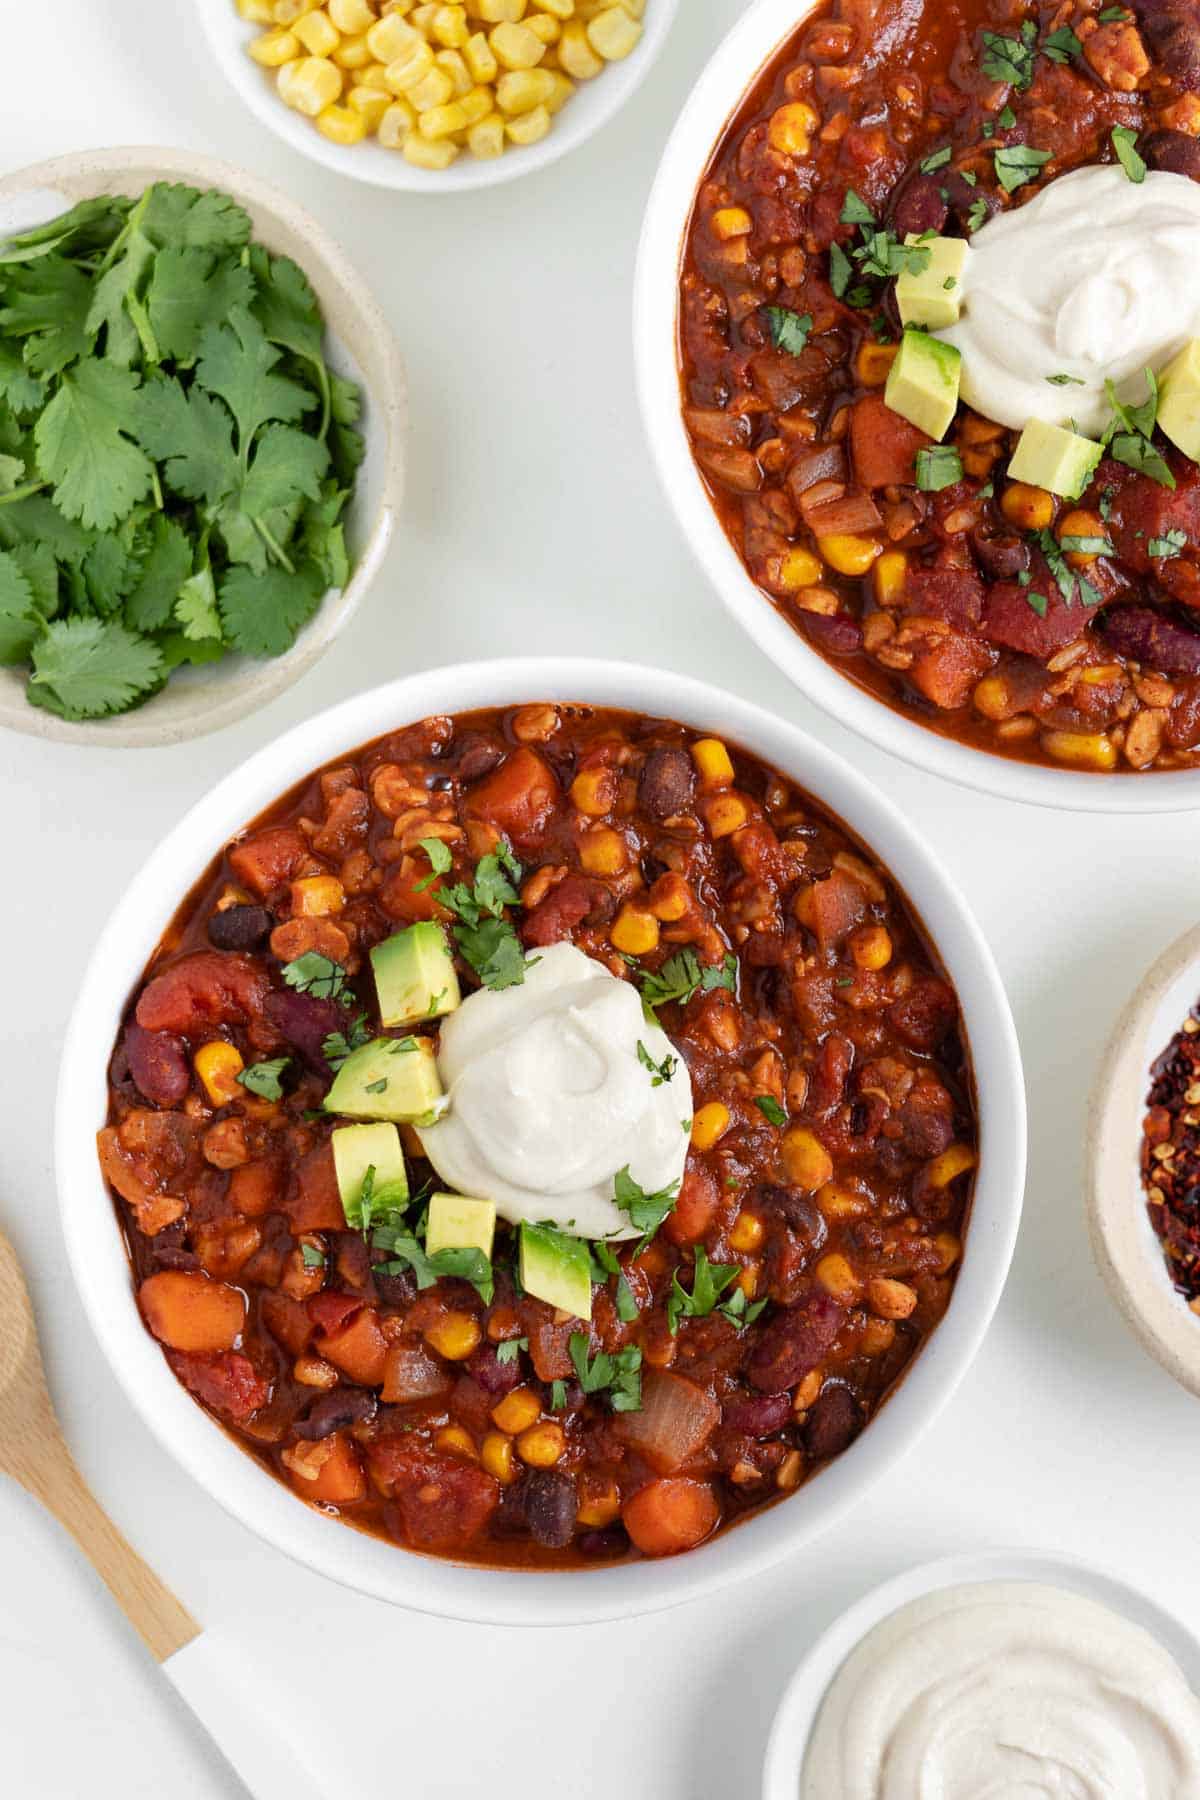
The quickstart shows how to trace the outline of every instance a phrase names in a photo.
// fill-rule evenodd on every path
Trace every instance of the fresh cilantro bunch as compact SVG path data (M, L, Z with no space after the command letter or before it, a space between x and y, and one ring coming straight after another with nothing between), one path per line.
M349 570L341 520L362 455L358 390L332 373L325 361L323 320L311 288L297 265L250 242L250 217L226 194L157 182L137 198L98 197L0 246L0 664L30 666L29 701L72 721L124 711L149 697L182 663L209 663L232 651L265 658L286 652L329 588L344 586Z

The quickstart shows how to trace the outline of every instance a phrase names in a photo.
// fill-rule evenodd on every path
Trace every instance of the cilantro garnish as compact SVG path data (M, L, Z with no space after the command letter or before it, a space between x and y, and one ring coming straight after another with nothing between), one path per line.
M1023 91L1032 84L1036 51L1037 28L1032 20L1027 20L1021 25L1019 37L1014 38L987 31L982 32L983 50L981 65L983 73L992 80L1009 84Z
M389 1260L376 1265L378 1272L389 1275L412 1272L420 1289L428 1289L444 1276L468 1280L486 1304L490 1304L494 1296L494 1273L490 1262L479 1248L441 1250L429 1256L414 1233L401 1224L388 1222L371 1230L371 1245L388 1253Z
M322 1054L332 1069L339 1069L350 1054L373 1040L373 1034L367 1026L365 1014L358 1014L345 1031L328 1034L322 1042Z
M1164 536L1151 538L1147 546L1149 555L1153 558L1175 558L1186 546L1188 541L1186 532L1180 529L1170 529Z
M813 324L812 314L800 315L788 309L777 306L769 306L765 308L773 347L797 356L804 349Z
M845 252L840 245L835 242L830 244L830 285L835 297L844 298L853 274L853 267Z
M669 1002L677 1001L685 1005L697 991L708 993L720 987L735 993L739 963L735 955L727 952L720 965L701 965L695 952L688 946L668 958L658 971L640 970L640 985L644 1008L650 1022L656 1023L656 1009Z
M706 993L722 988L735 993L739 966L737 958L733 953L727 953L719 966L707 965L702 969L700 985L701 991Z
M72 720L120 712L145 700L183 663L208 663L233 650L264 658L287 651L329 587L344 586L350 571L340 522L363 450L354 430L358 392L327 370L321 310L297 266L250 243L251 219L227 195L157 182L139 196L92 200L0 246L1 553L13 556L27 579L35 557L39 585L0 610L0 652L6 662L30 665L29 701Z
M1071 547L1066 541L1061 545L1048 528L1031 534L1033 541L1044 557L1064 602L1069 607L1077 598L1082 606L1099 603L1100 595L1093 585L1080 573L1070 568L1065 559L1064 550ZM1028 600L1042 597L1026 594ZM1038 616L1046 616L1044 608ZM1113 548L1109 544L1108 553Z
M658 1230L667 1216L674 1210L680 1185L677 1180L664 1189L649 1195L631 1175L627 1164L614 1178L614 1196L617 1206L627 1214L633 1227L644 1234L643 1243L648 1243Z
M598 1240L592 1246L592 1257L599 1270L593 1273L593 1279L605 1281L610 1277L616 1277L615 1308L621 1322L630 1323L638 1317L638 1307L628 1280L611 1246Z
M519 904L518 886L524 872L506 842L501 842L495 851L484 856L477 865L471 887L463 883L437 888L435 898L460 921L452 931L461 954L487 987L498 991L524 982L526 958L514 927L503 911L506 906Z
M1051 159L1052 151L1038 150L1026 145L1010 145L997 148L993 154L996 176L1006 193L1012 193L1035 178L1040 170Z
M1076 385L1086 385L1083 379L1067 373L1060 372L1045 376L1046 383L1057 386Z
M952 445L933 445L918 450L916 457L917 489L928 492L939 491L963 479L963 467L959 451Z
M924 173L932 173L945 166L950 162L952 154L952 148L948 145L942 147L926 156L919 164L920 171Z
M715 1310L720 1297L741 1272L739 1265L718 1265L710 1262L703 1247L698 1245L695 1251L692 1292L688 1293L680 1284L678 1270L673 1275L671 1289L666 1302L666 1314L671 1335L677 1334L680 1317L707 1317Z
M340 998L345 987L346 973L341 966L319 952L311 951L284 965L281 972L284 983L298 991L319 999Z
M567 1393L565 1380L557 1379L551 1382L550 1410L556 1412L564 1410L567 1404Z
M780 1128L787 1124L788 1117L786 1111L772 1095L759 1095L755 1097L754 1104L771 1125Z
M1123 126L1115 126L1111 133L1111 140L1116 156L1129 180L1139 185L1144 182L1147 172L1147 165L1136 147L1137 133L1131 128Z
M427 854L431 868L431 873L415 884L413 892L424 892L437 877L450 871L453 859L449 846L442 840L434 838L419 839L419 845Z
M411 1204L412 1199L405 1184L400 1182L378 1182L376 1166L371 1163L365 1172L357 1194L348 1199L343 1199L343 1210L348 1228L367 1234L374 1228L389 1225L396 1225Z
M273 1101L282 1098L281 1075L291 1062L291 1057L284 1056L268 1061L260 1062L242 1070L236 1077L238 1083L254 1094Z
M1148 367L1145 372L1147 384L1147 400L1135 407L1119 402L1112 380L1106 381L1106 391L1113 410L1113 416L1101 440L1114 459L1148 476L1163 486L1174 489L1177 484L1165 460L1151 442L1156 423L1159 397L1157 379Z
M842 223L875 225L874 214L854 189L849 188L846 192L840 217Z
M1115 548L1111 541L1105 536L1074 534L1065 534L1059 541L1061 549L1068 554L1072 553L1093 556L1115 556Z
M640 1411L642 1404L641 1379L642 1350L633 1345L613 1354L601 1351L593 1358L588 1358L589 1339L586 1333L574 1332L568 1340L568 1348L578 1381L585 1395L606 1394L610 1408L615 1412Z
M725 1302L716 1307L717 1312L740 1330L752 1323L761 1315L767 1304L766 1297L749 1304L745 1291L741 1287L737 1287Z
M678 1058L670 1054L664 1057L661 1062L655 1062L644 1043L638 1039L637 1048L638 1061L651 1075L651 1087L657 1088L666 1084L671 1080L678 1065Z
M967 215L967 225L969 232L973 233L977 230L988 220L989 210L986 200L981 198L973 203Z
M1121 22L1128 20L1131 15L1124 6L1117 5L1105 8L1097 15L1100 23Z
M501 1341L496 1347L496 1357L498 1362L503 1365L516 1361L520 1353L529 1349L529 1341L527 1337L518 1337Z
M1075 32L1068 27L1063 27L1048 35L1041 44L1041 52L1054 62L1066 65L1073 57L1080 58L1083 54L1083 45Z

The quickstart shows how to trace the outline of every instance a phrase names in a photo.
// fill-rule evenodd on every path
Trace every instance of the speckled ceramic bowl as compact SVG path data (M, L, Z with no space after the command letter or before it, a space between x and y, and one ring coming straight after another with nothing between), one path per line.
M1187 1390L1200 1396L1200 1318L1172 1286L1161 1247L1148 1219L1139 1163L1145 1105L1152 1066L1178 1032L1200 996L1200 927L1193 927L1171 946L1141 979L1119 1019L1102 1062L1092 1098L1088 1150L1088 1208L1093 1253L1110 1292L1128 1325L1151 1355Z
M327 323L329 365L362 388L366 453L345 525L353 572L345 589L330 592L289 653L264 662L231 655L212 665L178 670L160 692L134 711L75 724L31 705L25 697L25 670L0 668L0 726L35 736L85 744L148 747L178 743L228 725L279 695L312 667L351 618L379 568L391 539L404 487L407 404L404 364L388 322L342 251L306 213L278 191L233 166L201 156L153 148L120 148L81 152L35 165L0 178L0 232L26 229L85 198L103 194L136 194L157 180L221 189L234 197L251 216L255 240L299 263L310 281Z

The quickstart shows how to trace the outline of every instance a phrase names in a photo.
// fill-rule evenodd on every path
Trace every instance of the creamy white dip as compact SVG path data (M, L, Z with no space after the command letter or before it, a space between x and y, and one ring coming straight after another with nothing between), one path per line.
M1196 1800L1200 1793L1200 1703L1169 1653L1149 1634L1112 1610L1070 1592L1044 1585L1000 1582L964 1586L924 1596L887 1618L866 1637L843 1665L824 1698L803 1767L801 1800Z
M1151 171L1141 185L1131 182L1118 164L1080 168L1053 181L1027 203L995 217L974 234L962 284L962 314L957 323L933 334L958 347L962 354L962 397L983 416L1018 430L1035 417L1097 437L1112 416L1104 380L1112 378L1121 399L1145 399L1145 367L1158 372L1200 327L1200 185L1174 172ZM1067 384L1050 382L1055 374L1076 378Z
M492 1200L507 1221L550 1221L583 1237L638 1236L627 1214L614 1204L614 1177L625 1167L648 1194L682 1180L693 1108L690 1074L663 1031L645 1018L638 990L571 945L557 944L528 959L524 984L499 991L480 989L442 1023L438 1062L450 1107L436 1125L418 1130L425 1152L446 1184L465 1195ZM659 1080L639 1057L638 1045L668 1078Z

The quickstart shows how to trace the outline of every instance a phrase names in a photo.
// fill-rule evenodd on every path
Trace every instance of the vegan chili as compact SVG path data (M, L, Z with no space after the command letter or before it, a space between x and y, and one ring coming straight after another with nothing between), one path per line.
M111 1059L109 1121L98 1137L101 1166L116 1195L143 1315L181 1383L262 1462L313 1504L415 1549L508 1566L548 1567L685 1549L753 1508L794 1490L857 1437L941 1317L952 1295L976 1155L976 1115L957 999L909 906L868 850L788 780L753 757L670 722L580 706L533 705L426 721L382 738L305 778L221 853L180 908L138 984ZM488 1283L396 1266L373 1232L347 1228L322 1103L349 1041L380 1035L367 951L414 920L452 921L440 883L467 882L499 847L518 867L519 901L499 909L494 936L514 930L531 953L566 939L642 989L690 1071L695 1105L685 1178L656 1236L597 1249L590 1325L520 1291L509 1229L500 1225ZM456 954L467 991L506 961ZM405 1129L414 1193L431 1172Z
M942 734L993 752L1092 772L1194 767L1200 745L1200 469L1158 437L1173 489L1107 454L1078 501L1006 478L1017 435L964 407L940 448L883 403L900 327L891 279L908 233L968 237L999 210L1020 206L1066 170L1119 158L1137 180L1139 163L1200 181L1200 14L1194 0L1051 0L838 0L815 8L754 84L717 147L698 191L683 257L679 322L684 413L696 460L723 525L755 582L819 654L881 700Z
M1143 1128L1141 1169L1150 1222L1161 1244L1173 1285L1200 1312L1200 1018L1193 1011L1154 1067Z

